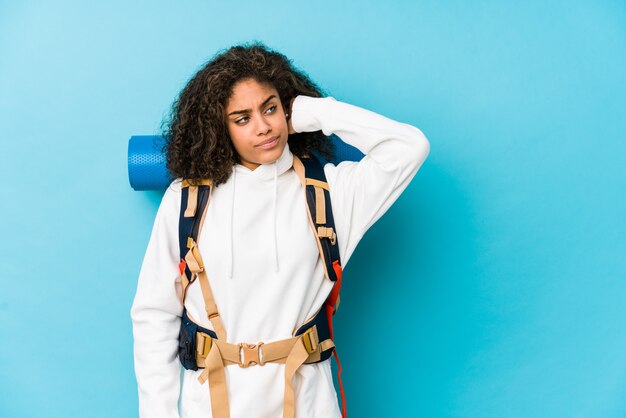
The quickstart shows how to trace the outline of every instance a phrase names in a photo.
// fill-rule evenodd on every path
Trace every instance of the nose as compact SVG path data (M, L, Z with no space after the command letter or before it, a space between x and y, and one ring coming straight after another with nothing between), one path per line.
M257 127L258 134L259 136L263 136L267 134L267 133L271 131L271 126L268 122L264 117L260 117L259 120Z

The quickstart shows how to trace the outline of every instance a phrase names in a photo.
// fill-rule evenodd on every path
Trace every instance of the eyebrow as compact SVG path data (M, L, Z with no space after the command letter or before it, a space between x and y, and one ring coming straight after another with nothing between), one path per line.
M237 114L243 114L251 112L251 109L243 109L245 110L240 110L234 111L228 114L228 116L234 115ZM261 108L265 106L272 98L276 98L276 96L272 94L261 104Z

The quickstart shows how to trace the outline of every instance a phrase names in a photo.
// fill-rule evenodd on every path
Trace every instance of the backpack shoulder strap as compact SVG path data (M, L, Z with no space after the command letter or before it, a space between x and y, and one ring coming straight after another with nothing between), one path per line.
M181 187L181 206L179 218L179 247L180 261L179 268L183 290L182 301L184 305L184 301L187 286L195 280L196 276L189 267L196 267L188 265L190 257L187 257L187 253L195 248L197 243L208 205L212 184L211 180L203 180L199 185L191 185L188 180L183 180Z
M326 276L335 283L322 308L310 322L302 326L296 333L298 335L315 324L320 342L328 337L331 342L334 340L333 317L339 306L339 296L342 283L342 269L330 197L330 189L326 179L322 163L314 156L298 158L295 154L293 165L305 190L309 219L316 236L321 257L324 261ZM330 355L334 355L337 362L337 374L342 402L342 418L347 417L345 393L341 376L342 368L333 342L321 355L321 360L327 359Z
M197 244L207 211L211 196L213 185L210 180L203 180L200 184L192 185L183 181L181 197L181 207L179 225L179 243L181 260L180 264L181 280L183 289L182 298L183 309L185 312L184 303L188 285L198 277L205 304L205 311L219 339L226 341L227 335L212 292L202 258L199 252Z
M294 168L305 190L306 201L310 222L315 234L322 259L324 263L326 276L331 281L336 282L341 274L341 264L338 243L331 202L329 185L328 185L322 164L315 156L300 157L294 156Z

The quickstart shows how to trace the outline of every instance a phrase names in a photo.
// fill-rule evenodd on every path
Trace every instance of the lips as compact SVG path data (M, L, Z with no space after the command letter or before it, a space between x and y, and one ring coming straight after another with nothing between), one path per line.
M257 147L260 146L266 145L271 143L278 139L278 136L276 136L256 145Z

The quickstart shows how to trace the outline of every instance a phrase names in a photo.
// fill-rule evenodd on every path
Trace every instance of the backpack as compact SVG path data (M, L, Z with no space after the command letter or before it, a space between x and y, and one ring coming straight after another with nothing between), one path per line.
M179 337L178 356L184 368L191 370L204 369L198 379L202 384L208 379L212 408L212 417L217 418L230 418L224 366L236 365L247 367L272 362L285 364L285 393L283 418L295 418L295 395L292 384L293 376L300 365L320 362L328 359L334 354L338 367L338 376L342 401L342 417L346 417L345 395L341 378L341 368L333 340L332 319L339 305L339 295L342 279L342 270L329 190L322 164L315 156L299 157L293 155L293 166L303 186L310 225L314 231L320 256L324 264L326 278L335 283L322 308L294 331L291 338L266 343L250 344L245 343L235 344L227 342L226 332L213 297L202 259L197 244L209 203L213 186L211 180L204 180L194 186L187 180L182 181L181 206L179 223L180 271L181 276L183 309ZM199 325L191 319L184 305L187 288L195 279L199 281L204 299L207 316L214 330L210 330Z

